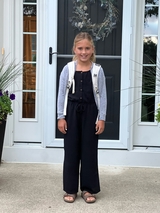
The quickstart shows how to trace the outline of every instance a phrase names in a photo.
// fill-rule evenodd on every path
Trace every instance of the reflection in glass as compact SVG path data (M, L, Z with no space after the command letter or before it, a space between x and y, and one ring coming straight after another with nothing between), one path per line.
M23 69L24 67L23 78L23 90L36 90L36 64L24 64Z
M144 44L143 57L143 64L145 64L156 63L157 51L157 49L158 37L144 37L144 42L143 40Z
M23 100L22 113L22 117L25 118L35 118L35 107L36 93L34 92L23 92Z
M38 1L36 0L23 0L24 3L36 3Z
M23 8L24 6L23 11L24 12L23 19L23 31L26 32L36 32L36 6L34 5L30 6L32 5L24 5Z
M157 35L158 33L158 15L159 14L155 15L150 14L150 16L148 16L144 24L144 35Z
M154 122L154 117L155 101L155 96L145 95L143 95L142 98L142 102L141 117L141 121L144 122Z
M159 5L159 0L145 0L145 4L148 5Z
M24 59L22 60L27 61L36 61L36 48L37 50L36 43L36 35L24 34L23 39L24 43L22 44L24 45L23 50L24 51L23 53Z
M23 7L23 15L26 16L36 16L36 5L28 5L24 4Z
M156 77L156 66L144 66L143 69L142 84L142 93L155 93Z

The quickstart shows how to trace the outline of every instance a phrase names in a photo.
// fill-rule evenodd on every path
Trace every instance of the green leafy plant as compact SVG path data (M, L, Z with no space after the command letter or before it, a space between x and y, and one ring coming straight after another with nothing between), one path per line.
M2 120L6 120L7 116L7 115L11 115L13 112L12 106L12 102L15 98L15 94L13 92L9 92L8 89L14 82L16 78L20 75L21 75L21 70L22 70L20 65L15 63L15 61L13 61L9 63L7 63L7 58L5 58L0 61L0 122L1 124Z
M158 123L160 123L160 104L158 104L158 107L156 111L155 118Z
M16 99L15 98L15 94L11 93L13 94L9 94L8 91L5 91L3 94L2 91L0 91L0 121L3 120L5 120L8 114L11 115L13 113L12 106L12 100Z

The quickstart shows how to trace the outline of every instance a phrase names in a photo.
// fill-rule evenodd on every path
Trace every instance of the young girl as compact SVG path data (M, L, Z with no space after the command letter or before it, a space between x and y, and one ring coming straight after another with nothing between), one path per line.
M91 36L85 32L81 32L74 38L73 50L74 56L73 58L75 70L73 82L67 97L67 107L65 110L65 99L69 75L69 67L68 63L63 69L60 76L57 109L58 115L58 130L64 134L64 153L63 178L63 188L65 192L64 201L69 202L74 202L77 196L79 184L79 171L80 173L80 190L82 191L81 196L88 203L92 203L96 201L95 194L100 191L97 156L98 142L98 135L102 133L105 127L106 107L107 103L106 96L106 89L104 72L99 64L99 71L97 79L98 83L98 90L99 100L93 87L92 78L92 73L95 65L95 47ZM66 109L66 116L65 112Z

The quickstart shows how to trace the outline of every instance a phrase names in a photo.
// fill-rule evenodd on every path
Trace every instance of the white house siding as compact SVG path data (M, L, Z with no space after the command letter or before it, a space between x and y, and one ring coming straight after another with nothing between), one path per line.
M2 50L1 52L3 45L3 1L0 1L0 60L2 57Z

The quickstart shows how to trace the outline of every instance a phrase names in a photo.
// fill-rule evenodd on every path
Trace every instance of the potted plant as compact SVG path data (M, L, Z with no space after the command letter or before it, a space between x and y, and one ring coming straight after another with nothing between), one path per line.
M7 58L3 58L0 62L0 162L1 164L1 159L3 147L5 131L7 116L12 114L13 112L12 106L12 102L15 98L15 94L13 92L9 92L8 88L13 84L15 80L21 73L21 67L19 64L15 64L15 61L13 61L9 63L7 63Z

